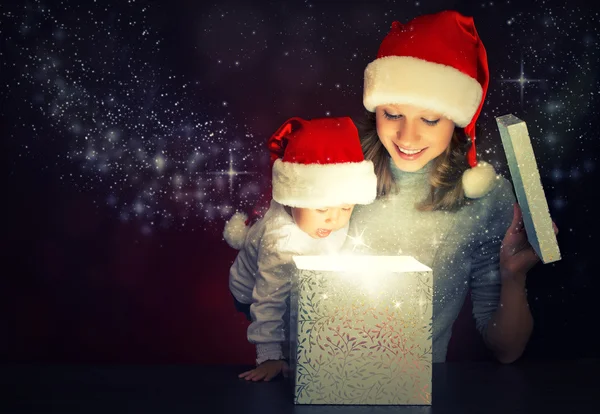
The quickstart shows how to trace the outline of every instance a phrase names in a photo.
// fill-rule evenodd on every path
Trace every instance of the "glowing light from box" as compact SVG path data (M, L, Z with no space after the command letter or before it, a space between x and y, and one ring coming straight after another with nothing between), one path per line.
M349 273L361 273L365 272L382 273L403 273L431 271L431 268L419 262L413 256L370 256L347 254L333 254L329 255L307 256L294 256L293 260L298 268L304 270L331 271Z
M336 254L313 256L297 256L293 258L298 269L307 271L324 272L334 272L344 281L352 283L361 295L367 296L377 307L378 299L387 295L390 284L398 285L404 282L403 273L426 272L432 270L411 256L370 256L346 254ZM344 298L340 298L334 288L322 295L323 299L333 299L344 302ZM423 292L414 292L415 296L420 295L416 302L421 310L427 302ZM400 301L394 301L394 306L398 309L401 305Z

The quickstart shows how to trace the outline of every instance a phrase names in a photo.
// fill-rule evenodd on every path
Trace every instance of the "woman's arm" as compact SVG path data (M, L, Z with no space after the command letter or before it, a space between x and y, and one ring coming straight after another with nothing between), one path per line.
M528 305L525 287L525 274L524 274L512 280L503 278L499 304L488 323L484 336L485 343L499 361L506 364L511 363L518 359L522 354L530 337L533 327L533 319Z
M510 363L518 359L522 354L530 337L533 327L533 320L528 304L525 286L527 273L539 260L528 240L523 224L521 208L515 202L513 220L503 239L500 254L500 274L502 283L499 306L488 323L484 338L487 345L494 353L497 359L503 363ZM555 234L559 231L553 223Z

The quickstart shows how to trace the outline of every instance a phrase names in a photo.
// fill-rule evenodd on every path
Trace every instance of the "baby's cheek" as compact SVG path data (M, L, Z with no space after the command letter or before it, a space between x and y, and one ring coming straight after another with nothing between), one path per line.
M337 227L336 230L337 230L341 229L347 225L349 221L349 217L345 217L337 223Z

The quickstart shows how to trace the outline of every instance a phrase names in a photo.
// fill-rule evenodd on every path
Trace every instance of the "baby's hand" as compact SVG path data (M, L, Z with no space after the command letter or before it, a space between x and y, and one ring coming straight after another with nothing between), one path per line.
M238 377L243 378L247 380L258 381L264 380L265 381L269 381L280 373L282 373L287 366L286 362L283 360L267 360L259 365L258 367L252 370L241 373Z

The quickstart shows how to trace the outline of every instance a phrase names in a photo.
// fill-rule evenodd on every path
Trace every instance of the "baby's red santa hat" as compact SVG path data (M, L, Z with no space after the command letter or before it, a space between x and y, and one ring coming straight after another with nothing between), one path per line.
M375 200L377 193L377 179L372 162L364 159L357 128L349 117L337 117L317 118L310 120L295 117L289 119L272 135L267 144L271 155L273 200L285 206L301 208L315 208L332 207L348 204L368 204ZM232 247L241 248L249 226L248 217L242 213L237 213L227 222L224 234L225 239Z
M496 175L493 166L484 162L477 162L475 142L475 125L482 108L489 84L489 73L486 51L476 30L472 17L466 17L455 11L444 11L439 13L420 16L405 24L396 21L392 23L391 30L381 43L376 59L365 68L363 104L368 111L373 112L377 106L385 104L409 104L433 110L450 119L458 126L464 128L472 143L466 159L471 167L463 175L462 181L465 195L470 198L478 198L490 192Z
M348 117L307 119L292 118L285 122L271 138L268 143L271 155L273 182L273 199L279 203L290 207L307 208L331 207L346 204L370 204L376 197L377 180L372 162L364 159L358 132L352 120Z

